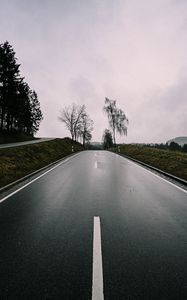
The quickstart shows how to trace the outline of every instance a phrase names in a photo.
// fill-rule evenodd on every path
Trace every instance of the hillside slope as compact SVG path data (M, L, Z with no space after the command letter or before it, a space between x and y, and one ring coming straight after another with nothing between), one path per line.
M187 144L187 137L178 137L171 139L166 142L169 144L172 142L174 142L180 145L180 146L184 146L182 145Z

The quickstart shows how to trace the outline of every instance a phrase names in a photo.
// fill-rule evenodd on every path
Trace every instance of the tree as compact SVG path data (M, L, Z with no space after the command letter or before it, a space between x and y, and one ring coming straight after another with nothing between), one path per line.
M91 132L93 129L93 122L90 118L86 112L86 108L85 105L77 105L73 103L73 104L67 107L66 107L60 112L61 114L58 118L60 121L64 123L66 127L69 131L71 135L72 140L78 141L79 138L82 138L84 147L85 143L90 141L92 136Z
M75 120L73 128L74 132L74 137L76 142L77 141L80 133L80 129L82 126L82 121L83 117L85 114L85 109L86 109L85 105L80 105L82 106L77 105L76 107L75 114Z
M32 118L30 103L30 89L27 83L26 83L22 80L18 86L18 92L16 104L15 116L14 129L19 132L30 133L32 125L31 116Z
M1 88L0 107L0 131L5 130L9 131L11 128L14 117L16 105L17 95L17 90L20 79L19 76L19 67L20 65L16 63L15 53L11 45L6 41L4 44L0 44L0 84Z
M172 150L176 151L176 150L180 151L181 150L181 146L177 143L173 141L169 144L169 149Z
M92 136L91 131L92 133L93 127L93 120L91 120L87 113L84 110L84 113L82 113L80 124L79 132L79 136L82 137L83 141L83 145L85 148L86 141L87 143L91 140Z
M187 144L184 144L182 148L183 153L184 152L187 152Z
M65 107L61 113L61 117L60 115L58 118L61 122L65 123L66 128L70 131L71 137L73 141L74 139L74 125L76 117L76 108L75 104L70 105L72 106Z
M61 122L65 123L66 128L68 129L71 135L72 140L77 140L78 136L79 136L80 126L82 114L83 114L85 110L85 106L84 105L80 106L73 103L71 106L66 107L60 112L61 114L58 118Z
M22 132L28 134L32 134L36 132L39 128L40 123L42 119L42 114L39 101L36 92L31 90L28 84L25 82L23 77L20 77L19 64L17 64L17 58L15 58L15 53L12 46L6 41L4 44L0 44L0 131L7 132Z
M113 139L115 146L116 144L116 132L120 134L121 135L127 135L127 125L129 121L128 120L124 112L116 107L116 102L115 100L111 100L107 98L105 98L105 105L103 108L104 112L107 114L110 128L112 129L113 135Z
M103 136L103 147L104 149L108 149L112 147L113 145L112 133L111 132L109 129L105 129Z
M30 108L31 116L30 121L31 119L31 124L30 131L33 133L37 132L39 128L40 123L43 119L43 116L40 107L40 105L37 94L34 90L32 91L30 91Z

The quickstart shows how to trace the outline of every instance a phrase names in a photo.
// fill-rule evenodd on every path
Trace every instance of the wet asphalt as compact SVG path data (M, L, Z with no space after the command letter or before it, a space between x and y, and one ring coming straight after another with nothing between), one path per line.
M0 299L62 299L66 300L77 299L91 299L92 283L93 233L93 216L99 216L101 221L101 237L103 265L104 299L112 300L157 299L187 299L187 193L164 181L143 168L128 160L115 154L103 151L85 151L66 161L60 166L15 194L0 204Z

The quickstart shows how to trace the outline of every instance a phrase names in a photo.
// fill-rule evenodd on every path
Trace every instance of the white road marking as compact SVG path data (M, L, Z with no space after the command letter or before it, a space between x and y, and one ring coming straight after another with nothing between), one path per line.
M150 173L154 176L164 181L180 190L186 193L187 193L187 190L186 190L181 187L180 187L164 178L158 175L152 171L147 169L147 168L142 165L139 165L139 164L135 162L130 160L130 159L124 157L118 156L122 159L124 159L124 158L128 160L129 163L134 164L137 166L141 168L144 168L144 170Z
M17 193L18 192L31 184L40 178L44 176L48 173L55 169L61 165L74 157L78 155L77 153L76 155L74 155L64 160L56 165L52 168L47 171L34 179L29 182L16 190L13 192L9 194L0 200L0 203L4 202L6 200L10 197Z
M98 161L95 161L94 168L98 168Z
M92 300L104 300L103 283L103 274L102 259L101 240L100 218L100 217L95 216L94 219L94 228L93 247L93 265L92 284Z

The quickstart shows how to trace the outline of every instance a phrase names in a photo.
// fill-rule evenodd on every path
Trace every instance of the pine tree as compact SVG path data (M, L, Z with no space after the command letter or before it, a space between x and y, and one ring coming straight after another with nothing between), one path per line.
M17 101L16 118L16 130L20 132L24 132L25 133L30 134L32 125L31 117L32 118L30 103L30 96L31 92L29 87L27 83L26 83L22 80L19 85L18 88L18 97Z
M108 149L112 147L113 145L113 141L112 134L109 129L105 129L104 133L103 134L103 145L104 149Z
M28 84L24 82L24 78L20 77L20 73L19 69L20 65L16 63L15 53L12 46L6 41L4 44L0 44L0 132L22 132L31 135L33 135L39 128L40 123L43 117L41 112L40 105L36 92L31 90Z
M30 96L30 102L31 120L31 127L30 129L32 134L38 131L41 120L42 122L43 116L40 107L40 105L37 94L35 91L31 91Z
M17 96L17 90L20 78L19 77L19 67L20 65L16 63L15 53L11 45L6 41L5 43L0 45L0 83L1 89L0 116L0 130L6 130L8 131L12 129L13 125L13 121L15 112Z

